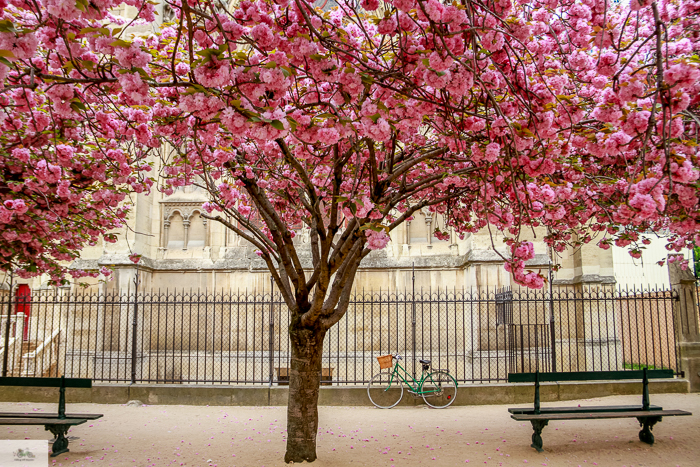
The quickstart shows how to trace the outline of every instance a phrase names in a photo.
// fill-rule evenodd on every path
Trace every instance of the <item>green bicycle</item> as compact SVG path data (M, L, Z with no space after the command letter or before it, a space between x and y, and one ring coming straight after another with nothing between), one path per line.
M423 367L423 373L419 382L413 377L398 363L403 359L399 354L378 357L382 371L374 376L368 384L367 390L370 401L378 408L391 408L397 405L402 399L404 390L403 384L409 387L408 392L415 397L422 397L426 404L433 408L446 408L454 402L457 391L457 381L445 370L437 370L430 372L430 360L419 360ZM391 360L395 358L396 362L392 369Z

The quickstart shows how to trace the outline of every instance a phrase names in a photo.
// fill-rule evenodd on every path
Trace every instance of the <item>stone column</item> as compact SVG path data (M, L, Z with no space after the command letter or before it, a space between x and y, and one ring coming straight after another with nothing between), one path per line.
M411 241L410 236L410 229L411 221L406 221L404 225L405 225L405 241L403 245L403 249L402 254L404 256L408 256L410 253L410 245Z
M457 242L457 236L453 227L450 227L450 245L449 247L452 255L457 255L459 254L459 250Z
M135 290L136 268L121 268L116 271L115 280L117 283L117 289L115 297L118 299L119 307L119 329L118 333L119 339L119 346L117 350L125 354L131 351L130 338L133 319L133 303Z
M169 241L169 235L170 219L166 219L163 223L163 241L162 248L163 250L167 250L167 246Z
M205 233L204 236L204 247L210 247L212 243L210 238L210 232L208 228L208 226L207 219L203 217L202 218L200 214L200 218L203 224Z
M679 370L683 372L690 385L690 392L700 392L700 336L698 298L696 292L696 280L690 270L682 270L678 262L668 264L669 276L672 289L678 294L679 300L674 301L673 311L674 317L676 340L676 349L680 366Z
M184 237L183 250L188 250L189 232L190 221L188 217L187 219L183 219L184 231Z
M433 235L432 228L432 216L427 212L426 211L425 221L427 228L427 238L428 248L432 248L432 239Z

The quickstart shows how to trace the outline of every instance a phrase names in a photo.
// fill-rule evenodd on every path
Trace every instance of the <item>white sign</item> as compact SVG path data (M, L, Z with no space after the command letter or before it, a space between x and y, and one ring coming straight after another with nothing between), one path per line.
M18 466L23 465L34 467L48 467L48 456L49 446L47 440L0 440L0 467Z

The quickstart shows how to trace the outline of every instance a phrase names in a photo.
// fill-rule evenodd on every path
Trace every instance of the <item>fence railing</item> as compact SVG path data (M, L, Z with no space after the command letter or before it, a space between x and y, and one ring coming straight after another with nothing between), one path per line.
M326 335L320 372L324 384L365 384L379 369L376 356L395 352L404 356L408 372L421 372L417 359L431 359L433 368L448 369L459 382L506 382L508 372L537 371L583 371L635 369L644 366L678 370L672 304L678 298L669 291L627 291L553 292L515 291L481 292L445 290L415 293L359 293L352 297L347 314ZM54 292L0 300L0 310L20 310L29 316L25 330L14 337L24 340L21 355L9 355L7 374L84 377L97 381L134 383L287 384L291 351L287 330L291 317L279 294L233 294L186 292L123 294L90 294Z

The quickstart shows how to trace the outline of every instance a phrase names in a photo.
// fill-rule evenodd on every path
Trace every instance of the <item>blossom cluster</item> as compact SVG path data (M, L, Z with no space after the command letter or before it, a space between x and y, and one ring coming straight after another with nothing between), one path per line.
M2 125L10 140L4 147L6 196L0 215L0 221L52 214L64 219L74 208L110 211L123 200L119 186L144 191L142 156L160 145L170 149L164 161L162 191L204 180L212 196L206 210L224 212L249 231L264 259L293 239L289 226L302 225L322 231L325 227L355 229L348 241L360 242L364 251L337 245L339 256L385 247L391 231L422 207L441 214L458 236L491 226L504 232L510 249L502 256L517 283L541 288L545 277L524 267L533 251L519 237L524 227L546 227L546 242L559 252L567 245L597 240L602 248L650 230L670 232L669 244L678 249L700 242L698 191L697 108L700 101L699 12L697 1L615 2L600 0L553 0L450 3L438 0L363 0L359 9L352 0L339 0L328 10L302 0L243 0L227 11L197 0L174 4L175 20L155 33L128 33L108 11L117 2L104 0L84 8L58 0L37 5L11 0L2 12L3 20L20 25L0 31L0 48L12 54L0 67L4 87ZM153 20L152 3L129 0L139 13L134 24ZM50 209L34 196L46 187L63 201ZM629 239L633 255L644 247ZM106 221L96 231L117 225Z

